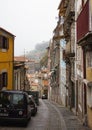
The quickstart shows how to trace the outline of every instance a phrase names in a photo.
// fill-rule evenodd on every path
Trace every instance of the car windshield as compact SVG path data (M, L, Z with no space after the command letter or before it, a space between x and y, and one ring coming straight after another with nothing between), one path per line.
M11 104L15 106L17 105L18 106L24 106L24 95L23 94L13 93L6 93L2 92L4 93L0 93L0 104L5 105L10 105Z

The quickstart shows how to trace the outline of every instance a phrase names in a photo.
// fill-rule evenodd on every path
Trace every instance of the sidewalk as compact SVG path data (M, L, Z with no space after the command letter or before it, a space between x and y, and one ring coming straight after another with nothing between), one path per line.
M74 113L67 108L57 104L58 103L52 102L51 103L57 108L55 109L59 109L58 110L61 115L61 118L62 122L61 123L63 127L63 130L90 130L87 126L83 126L83 125L76 115L74 115Z

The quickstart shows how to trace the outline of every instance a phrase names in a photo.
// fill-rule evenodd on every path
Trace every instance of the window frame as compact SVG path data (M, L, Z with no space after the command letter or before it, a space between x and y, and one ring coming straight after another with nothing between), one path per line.
M9 48L9 38L5 37L7 36L0 35L0 49L3 49L8 50Z
M0 75L0 89L4 88L2 87L7 87L8 83L8 73L6 72L2 72Z

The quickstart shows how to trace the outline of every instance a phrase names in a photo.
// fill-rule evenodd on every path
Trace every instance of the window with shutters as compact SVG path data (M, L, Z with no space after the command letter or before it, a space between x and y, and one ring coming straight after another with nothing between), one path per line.
M0 48L3 49L8 49L9 47L9 39L7 37L0 35Z
M4 88L2 87L7 87L8 79L8 73L6 72L2 72L4 73L0 74L0 89Z
M3 72L5 73L2 73L2 86L5 87L7 86L7 72Z

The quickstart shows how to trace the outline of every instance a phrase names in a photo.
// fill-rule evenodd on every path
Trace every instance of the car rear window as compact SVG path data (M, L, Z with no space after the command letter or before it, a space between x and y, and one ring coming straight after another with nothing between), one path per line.
M0 93L0 104L10 104L10 102L11 98L10 100L11 96L9 94L5 93Z
M12 97L12 103L15 105L19 105L17 104L22 105L24 104L24 95L22 94L13 94Z
M0 93L0 104L5 105L12 105L22 107L25 105L24 102L25 98L24 100L24 95L19 93L8 93L2 92L4 93Z

